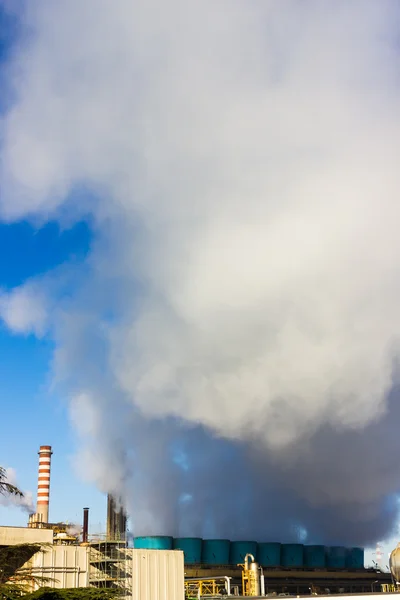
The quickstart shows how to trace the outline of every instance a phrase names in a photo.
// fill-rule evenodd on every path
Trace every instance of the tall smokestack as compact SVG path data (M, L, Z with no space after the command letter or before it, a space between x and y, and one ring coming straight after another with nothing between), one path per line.
M110 540L125 540L126 536L126 526L127 518L120 498L117 502L111 494L108 494L107 499L107 538Z
M88 534L89 514L89 508L84 508L83 511L83 527L82 540L83 544L88 542Z
M51 446L40 446L39 453L39 467L38 478L37 501L37 509L38 521L44 523L48 523L49 513L50 476L50 471L52 450Z

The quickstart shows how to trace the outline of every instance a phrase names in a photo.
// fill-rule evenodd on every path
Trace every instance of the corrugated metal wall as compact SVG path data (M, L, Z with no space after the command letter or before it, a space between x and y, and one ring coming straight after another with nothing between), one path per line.
M41 578L48 578L49 581L44 582L40 585L33 586L33 590L43 586L55 588L69 588L88 587L89 555L88 548L81 546L71 546L61 545L43 549L38 552L25 564L23 568L31 572L33 576Z
M184 556L182 551L174 550L147 550L133 549L133 569L132 596L133 600L184 600Z

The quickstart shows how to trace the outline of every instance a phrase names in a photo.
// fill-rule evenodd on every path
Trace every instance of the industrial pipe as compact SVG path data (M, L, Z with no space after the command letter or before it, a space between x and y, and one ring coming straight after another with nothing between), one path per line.
M83 523L82 542L87 544L88 540L88 535L89 515L89 507L88 509L87 507L83 509Z
M260 594L261 596L265 596L265 580L263 570L263 569L260 565L259 571L260 569Z
M245 569L247 572L248 568L248 557L250 557L253 564L255 561L255 559L253 555L249 553L248 552L245 556Z

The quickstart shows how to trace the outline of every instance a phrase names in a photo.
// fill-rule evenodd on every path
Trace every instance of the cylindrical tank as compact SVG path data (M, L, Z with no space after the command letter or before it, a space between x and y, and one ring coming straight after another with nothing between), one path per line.
M389 560L390 569L393 579L397 585L400 581L400 544L398 544L395 549L391 552Z
M346 567L346 557L347 551L345 547L337 546L326 547L326 558L327 568L342 569Z
M235 541L230 543L230 559L229 561L231 565L235 565L244 563L245 558L246 554L252 554L256 560L257 548L257 543L253 541Z
M326 566L325 547L321 545L311 545L307 546L304 546L304 566L310 568L323 568Z
M169 536L143 536L134 538L134 549L146 549L167 550L171 550L173 547L173 538Z
M184 560L185 564L201 564L202 544L202 538L175 538L173 541L173 549L180 550L184 551Z
M254 596L260 596L260 577L259 564L255 562L249 562L249 569L254 575Z
M281 565L281 543L259 543L257 547L257 559L259 564L264 567L277 567Z
M303 567L303 545L299 544L283 544L281 548L281 558L282 566L287 567L294 568Z
M229 565L230 545L230 541L225 539L204 539L202 545L202 557L201 562L208 565Z
M364 549L357 547L347 549L346 558L346 567L352 569L364 569Z

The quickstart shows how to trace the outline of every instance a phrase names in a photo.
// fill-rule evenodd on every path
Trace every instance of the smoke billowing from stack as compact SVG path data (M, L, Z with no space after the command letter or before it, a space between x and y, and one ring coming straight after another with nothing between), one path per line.
M25 4L27 38L17 45L15 64L8 65L11 91L2 79L2 92L15 103L1 116L0 209L5 220L81 219L87 215L95 237L81 270L76 262L0 295L0 316L14 332L55 336L55 379L71 389L71 417L82 437L78 467L104 491L123 498L137 534L146 533L292 541L299 533L318 544L363 545L387 537L396 519L400 474L399 312L400 300L400 172L399 3L392 0L267 0L171 1L44 0Z
M40 447L38 454L39 454L38 484L37 491L37 521L44 524L48 524L49 518L50 481L52 449L51 446L45 445Z
M107 524L106 529L107 539L115 541L125 541L126 537L126 531L127 519L121 498L116 499L113 495L109 494L107 496Z

